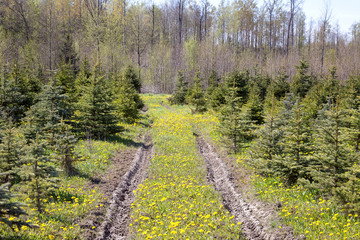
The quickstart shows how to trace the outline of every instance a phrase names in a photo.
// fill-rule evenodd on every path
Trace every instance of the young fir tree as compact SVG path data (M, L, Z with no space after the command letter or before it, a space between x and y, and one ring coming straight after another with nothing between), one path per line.
M225 140L231 147L235 154L241 151L244 143L250 139L251 133L253 129L253 125L251 120L245 118L241 112L241 108L242 102L240 98L236 96L236 87L234 87L229 89L229 94L226 98L227 104L223 106L220 112L219 121L220 119L220 125L219 130L222 136L224 136Z
M15 64L10 74L4 68L3 73L0 79L1 80L0 85L1 90L0 93L0 107L1 115L5 118L11 117L15 122L19 122L25 115L25 113L30 107L33 103L35 93L31 92L28 80L24 71L19 66Z
M105 139L109 135L119 132L120 129L117 125L117 119L114 113L115 107L113 103L113 94L112 87L109 80L108 82L98 65L94 67L94 71L89 79L89 84L83 86L83 93L77 104L77 109L75 116L80 135L90 138Z
M9 189L10 183L0 184L0 222L1 222L7 225L13 230L15 225L19 231L20 230L22 226L30 226L29 224L22 220L20 218L21 215L27 215L27 214L22 208L24 205L18 202L13 200L14 195L13 195Z
M258 95L261 101L262 101L265 99L267 91L268 88L271 83L271 79L269 76L259 73L257 69L255 69L255 74L250 77L248 85L249 93L248 97L249 96L250 98L251 91L254 89L256 89Z
M51 147L54 145L57 124L59 124L61 119L69 119L71 113L69 99L63 92L61 87L57 87L55 83L51 82L43 87L42 92L38 95L36 105L35 103L27 113L27 119L25 127L25 135L27 139L34 139L37 133L39 134L41 139L46 139Z
M210 75L208 79L208 87L206 91L206 98L209 99L210 99L213 94L214 90L219 87L220 79L220 77L219 79L215 70L211 70Z
M12 185L19 181L18 169L22 164L21 160L23 147L24 143L19 137L18 129L15 128L11 118L10 118L8 123L2 131L2 138L0 144L0 172L2 173L0 179L0 183L10 183Z
M185 100L188 89L188 82L185 81L185 77L181 71L179 71L178 74L177 78L177 82L176 87L173 94L169 99L170 104L175 105L181 105L185 104Z
M340 83L336 75L336 68L330 68L329 75L325 78L320 81L309 90L303 102L304 106L304 110L308 115L308 119L316 119L319 112L322 106L327 103L328 99L331 98L336 100L336 96L340 95Z
M340 95L340 82L336 74L336 67L334 66L329 69L329 74L327 78L325 80L324 93L327 95L324 97L330 97L334 99L335 99L337 98L335 97Z
M348 98L347 101L346 105L345 114L344 120L346 125L349 126L348 137L350 141L354 147L355 152L359 152L360 142L360 96L353 96L353 98Z
M61 87L62 94L64 94L69 98L69 102L74 103L76 100L75 74L74 70L72 65L64 63L62 64L61 64L56 75L56 85L60 87Z
M313 167L311 173L313 180L312 186L325 193L330 193L335 194L342 185L347 182L346 173L350 171L351 167L356 163L358 155L354 153L347 141L347 133L348 129L342 125L343 121L344 112L339 109L339 96L336 102L332 99L329 99L329 101L320 112L315 127L315 132L316 150L313 158L317 161L317 167Z
M290 90L290 85L288 81L288 77L285 73L284 71L280 71L277 76L275 80L276 81L272 81L270 86L272 87L273 91L273 93L276 99L279 100L285 97L288 92L289 94Z
M80 67L80 70L75 80L75 100L78 101L81 97L83 94L83 90L85 86L89 86L90 84L90 78L92 75L91 67L86 57L85 57Z
M288 119L287 124L283 126L284 135L279 144L282 148L282 154L275 157L274 162L277 174L286 180L289 185L295 184L298 180L303 181L310 181L311 179L310 175L312 159L311 157L313 149L313 143L311 137L311 131L304 116L300 102L300 98L297 98L296 103L289 112L289 108L285 108L283 114L284 118Z
M139 94L132 83L134 79L130 79L128 74L123 74L123 75L118 82L115 93L114 104L116 108L116 113L122 121L129 123L133 123L140 118L140 110L145 105L141 99Z
M216 111L220 109L226 104L226 100L227 90L224 84L220 84L213 90L211 95L207 97L209 98L208 103L209 106Z
M38 133L34 140L32 140L28 146L27 152L27 156L25 158L25 164L23 165L21 170L22 176L28 182L27 186L29 191L28 194L34 205L39 213L43 213L44 209L43 203L44 203L43 199L55 190L57 185L58 178L58 171L55 167L55 164L49 156L46 150L46 142L41 140Z
M249 88L248 84L249 84L250 75L248 71L240 73L238 71L234 71L231 76L227 77L225 81L226 87L228 89L236 88L236 97L240 97L240 100L242 104L246 103L248 99L249 92Z
M291 93L292 93L296 96L300 95L301 98L305 97L307 92L310 90L314 83L314 80L312 76L308 73L309 65L306 61L300 61L300 65L296 66L297 72L297 73L294 77L291 83Z
M250 151L251 160L250 164L259 169L261 174L273 174L276 172L276 168L274 164L274 160L277 155L282 155L282 148L280 142L283 136L283 132L282 128L284 119L282 119L278 116L275 115L275 98L273 95L272 100L272 106L270 111L268 115L265 119L265 123L261 126L256 131L257 138L253 144Z
M193 112L198 113L205 112L206 110L206 102L203 89L201 82L202 82L200 76L200 71L197 71L195 75L194 82L190 88L189 88L187 93L186 100L187 103L192 105L195 106L195 110L192 110Z
M123 76L125 80L130 82L130 83L139 94L141 90L141 83L140 79L133 66L132 65L128 65L126 69L125 68L124 76Z
M77 141L77 139L73 134L70 129L70 125L66 124L64 120L61 120L59 124L57 126L55 137L55 143L54 150L55 157L67 175L69 176L73 174L75 170L74 163L76 159L75 157L74 148Z
M250 91L249 98L248 102L244 105L243 110L245 113L245 118L249 120L255 124L258 125L262 124L264 119L263 112L263 103L260 97L258 88L255 86L253 86Z

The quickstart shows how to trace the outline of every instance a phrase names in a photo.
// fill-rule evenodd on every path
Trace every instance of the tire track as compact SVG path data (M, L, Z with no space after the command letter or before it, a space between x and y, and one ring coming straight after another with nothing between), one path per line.
M292 233L288 233L285 235L270 231L264 227L263 223L256 217L254 213L258 216L262 216L262 219L266 219L270 213L263 212L252 205L244 201L241 196L235 191L234 184L231 182L229 173L226 166L213 149L211 145L206 142L203 138L197 137L196 139L199 151L203 157L206 163L208 172L208 181L214 185L216 190L222 195L224 207L228 209L230 213L234 216L236 221L242 223L242 230L246 239L257 240L273 240L284 239L289 240L295 239Z
M143 182L146 177L146 172L151 158L154 152L154 149L150 137L145 137L145 144L141 147L139 149L136 154L128 172L123 176L121 181L116 189L110 202L110 206L108 210L104 221L101 226L96 240L118 240L127 238L130 215L131 204L134 202L135 198L133 191L137 189L139 185Z

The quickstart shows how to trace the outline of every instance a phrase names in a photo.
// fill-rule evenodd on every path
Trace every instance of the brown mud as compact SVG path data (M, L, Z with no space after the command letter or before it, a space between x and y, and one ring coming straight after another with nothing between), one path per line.
M137 151L129 169L118 181L118 185L114 191L110 200L110 205L107 211L105 218L100 227L97 237L92 239L101 240L113 240L126 239L128 233L128 229L130 217L130 208L135 199L133 192L143 182L146 177L146 171L149 165L150 159L153 154L154 149L151 143L151 138L146 136L144 145Z
M295 239L291 230L285 231L272 228L270 219L275 219L275 212L267 208L262 208L261 204L252 203L246 202L238 190L241 186L236 187L226 165L218 155L210 144L208 144L202 137L197 137L198 150L205 160L208 172L208 181L213 184L215 188L222 196L224 206L234 217L236 221L242 223L242 232L245 238L245 239L258 240L289 240Z
M121 178L128 170L130 165L134 158L137 149L132 147L132 148L119 151L112 159L112 165L110 170L104 175L102 177L91 179L92 183L86 187L90 189L95 189L103 193L105 198L107 199L111 198L113 192L121 180ZM96 238L97 230L100 226L103 221L106 214L106 208L108 205L106 199L102 204L105 206L92 211L84 219L79 222L81 228L85 230L81 237L83 239L92 240Z

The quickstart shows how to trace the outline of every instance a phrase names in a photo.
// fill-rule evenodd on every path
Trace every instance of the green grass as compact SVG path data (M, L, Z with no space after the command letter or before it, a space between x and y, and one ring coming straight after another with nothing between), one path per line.
M149 107L149 113L154 120L152 132L156 154L151 161L148 177L135 193L136 199L132 206L131 217L131 237L135 239L227 239L237 239L241 235L240 224L233 222L232 216L223 207L221 197L206 180L206 170L203 160L198 156L195 139L193 132L192 117L189 113L189 109L185 107L177 107L172 111L160 106L160 101L164 101L167 96L148 96L146 103Z

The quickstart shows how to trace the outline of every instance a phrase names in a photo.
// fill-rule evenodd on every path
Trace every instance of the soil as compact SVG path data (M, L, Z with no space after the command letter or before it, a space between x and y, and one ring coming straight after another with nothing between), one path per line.
M281 229L275 229L271 227L271 223L277 217L274 210L265 206L259 202L254 201L250 202L245 202L244 191L241 191L241 186L234 184L234 181L240 180L244 181L246 172L242 171L239 175L235 172L240 170L238 168L237 171L232 163L232 168L233 174L229 171L226 165L218 155L210 144L208 144L202 137L197 137L197 143L200 154L202 155L206 163L208 172L208 181L213 184L216 190L222 195L224 207L226 207L230 213L234 216L235 220L242 223L242 231L245 239L264 240L287 239L285 240L295 239L291 230L288 227L287 230ZM245 186L245 192L249 186ZM231 176L238 176L235 179Z
M112 160L112 166L110 170L103 176L101 178L91 179L92 183L87 187L91 189L96 189L102 193L106 199L110 199L113 193L121 180L122 176L128 171L131 164L137 151L136 147L118 152ZM104 220L106 214L106 210L109 205L105 199L103 204L105 207L93 211L82 221L80 223L81 228L86 229L86 230L82 236L82 239L92 240L96 238L97 230L98 228Z
M115 240L125 239L128 234L128 229L130 217L130 208L135 199L133 192L143 182L146 177L146 171L150 161L150 159L153 154L154 149L151 143L151 137L145 138L145 143L136 153L129 170L117 180L118 185L113 191L112 197L110 200L110 205L107 211L105 218L100 227L97 237L91 239L104 240Z

